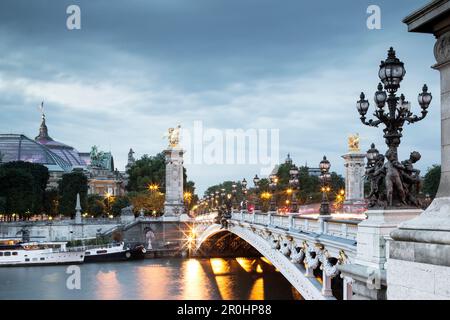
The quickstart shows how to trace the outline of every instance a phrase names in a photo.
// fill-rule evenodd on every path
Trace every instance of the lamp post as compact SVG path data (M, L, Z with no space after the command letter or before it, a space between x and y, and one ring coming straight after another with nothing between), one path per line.
M254 212L259 211L260 211L260 204L259 195L260 191L259 186L260 179L257 174L256 174L254 178L253 179L254 184L255 188L256 198L255 203Z
M289 172L290 176L289 185L291 186L292 190L292 203L290 212L297 213L298 209L298 203L296 193L297 190L299 185L299 181L298 177L299 173L297 166L293 165L292 166Z
M277 212L276 197L276 189L278 181L278 177L274 174L273 174L269 176L270 180L271 181L269 185L271 192L270 208L269 211L273 212Z
M331 166L330 162L327 159L325 155L319 165L319 166L321 173L320 177L321 183L322 200L320 208L320 215L330 215L330 210L329 206L328 193L330 190L328 183L331 179L331 175L329 174L329 170Z
M215 200L215 202L214 200L216 211L219 207L219 192L217 189L215 192L215 197L214 195Z
M411 103L405 100L405 96L402 93L399 98L396 94L406 73L403 62L398 59L392 46L388 52L388 56L386 60L381 62L378 74L381 81L378 85L374 98L376 109L373 114L376 119L365 120L369 107L369 103L365 98L365 94L361 93L360 98L356 106L359 113L361 122L367 126L378 127L381 123L386 127L383 129L385 141L388 147L386 155L388 168L392 168L386 174L386 181L392 181L392 187L389 183L386 192L387 206L393 206L393 200L400 206L414 205L417 206L416 198L418 190L413 194L402 185L408 185L408 181L403 178L404 173L409 174L408 172L397 172L402 169L398 161L398 155L397 150L401 142L403 127L405 122L409 124L423 120L426 116L433 96L428 91L428 87L424 85L421 92L418 96L418 102L421 108L421 116L415 115L411 112ZM417 154L413 157L421 159ZM377 177L371 176L371 181ZM411 180L417 180L414 176ZM416 158L413 163L419 160Z
M242 187L243 200L242 203L242 211L247 211L247 182L245 178L244 178L241 183Z
M213 211L214 209L214 195L215 194L211 193L209 195L209 203L210 211Z
M237 209L238 206L237 201L237 184L234 182L232 185L232 208L233 210Z
M220 205L222 206L226 204L226 193L224 188L221 188L220 197Z
M373 142L370 149L366 153L367 162L366 169L366 177L373 177L378 166L380 170L384 164L384 156L379 153L378 149L375 148L375 144ZM379 179L370 179L370 192L368 196L369 202L369 206L374 206L377 204L379 197L379 188L382 181L381 178L383 177L379 174Z

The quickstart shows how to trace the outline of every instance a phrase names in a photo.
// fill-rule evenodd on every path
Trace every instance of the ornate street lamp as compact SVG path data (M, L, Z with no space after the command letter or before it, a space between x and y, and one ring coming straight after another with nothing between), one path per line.
M214 200L215 208L218 209L219 205L219 201L220 197L219 192L217 189L215 192L215 197L214 195L215 201Z
M379 151L375 148L375 144L373 143L372 142L371 147L366 153L366 157L368 161L368 166L371 165L371 167L375 163L379 156Z
M330 213L329 203L328 196L328 192L330 192L330 188L328 184L328 183L331 179L331 174L330 176L329 170L331 166L330 162L327 159L325 155L322 160L319 164L319 166L321 173L320 177L321 183L322 200L320 208L320 215L329 215Z
M299 178L298 180L299 172L297 166L293 165L292 166L289 172L290 176L289 185L291 186L292 190L292 201L291 212L296 213L297 213L298 209L298 203L296 193L297 190L299 185Z
M410 102L405 101L404 94L397 98L396 93L406 72L403 63L396 56L392 46L388 52L388 58L381 62L379 73L380 80L384 85L384 92L383 85L379 83L374 99L377 108L373 114L378 120L369 119L367 122L366 117L369 107L369 103L365 98L364 93L361 93L359 102L357 100L357 109L360 115L361 122L367 126L377 127L381 124L385 124L384 137L387 145L390 151L394 152L396 160L397 158L397 149L400 143L404 123L407 122L408 124L420 121L425 118L428 112L427 110L433 97L428 92L428 87L424 85L418 97L418 102L422 109L421 116L414 115L411 111L411 106ZM387 110L384 109L387 102Z
M254 176L253 180L255 188L256 198L255 203L254 212L259 211L260 211L260 204L259 195L260 191L259 186L260 179L257 174L256 176L255 174L255 178Z
M225 203L226 197L226 193L224 188L221 188L220 197L220 205L224 205Z
M237 184L234 182L232 185L232 205L233 211L235 208L236 210L238 206L237 201Z
M271 192L270 209L269 211L273 212L277 212L276 199L276 189L278 182L278 177L274 174L273 174L269 176L270 180L271 181L269 185Z
M214 209L214 194L212 193L210 193L209 198L210 211L213 211Z
M243 200L242 203L242 211L247 211L247 182L245 178L244 178L241 183L242 187Z
M413 185L418 185L418 179L412 166L420 157L419 152L412 153L410 159L399 163L397 150L401 142L403 127L405 123L411 124L422 120L427 116L429 106L432 100L432 96L428 91L428 87L424 85L421 92L418 96L418 102L421 108L421 115L414 115L411 111L411 103L406 100L402 93L399 98L396 94L406 73L403 62L398 59L392 46L388 52L387 60L381 62L378 74L381 81L378 85L374 98L376 108L373 114L375 119L366 120L366 115L369 109L369 103L362 92L356 106L362 123L368 126L377 127L382 124L386 127L383 129L385 141L388 147L386 155L387 164L386 181L390 181L384 194L378 194L376 201L372 201L368 206L374 206L383 202L387 198L387 206L393 206L394 199L399 206L409 205L418 206L417 195L419 190ZM369 178L373 187L385 178L377 174L377 170L371 170L378 160L381 165L384 161L376 150L370 150L367 155L368 163L368 171L365 175ZM371 194L378 193L378 190L371 189Z

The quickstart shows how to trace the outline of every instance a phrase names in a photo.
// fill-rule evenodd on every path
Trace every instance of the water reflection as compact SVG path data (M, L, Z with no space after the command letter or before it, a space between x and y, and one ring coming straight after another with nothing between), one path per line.
M195 259L188 259L183 267L181 271L183 279L183 291L182 299L189 300L189 299L198 300L205 300L209 298L209 288L206 274L202 267L200 262Z
M96 288L98 299L105 300L109 300L120 299L121 286L117 278L117 275L115 271L106 271L108 272L99 271L96 276Z
M249 296L248 299L251 300L264 300L264 278L260 277L262 278L258 278L254 283Z
M168 292L167 279L171 279L170 269L167 265L161 264L155 263L157 264L150 264L143 266L137 266L135 269L135 279L136 292L138 296L138 299L158 299L158 297L164 297L168 296Z
M66 266L4 268L0 274L0 299L44 299L48 298L65 299L104 299L108 300L121 299L191 299L195 300L222 299L230 300L241 299L259 300L264 299L301 299L300 295L288 282L266 259L256 258L213 258L209 259L152 259L139 261L80 265L81 271L81 290L69 290L66 286Z

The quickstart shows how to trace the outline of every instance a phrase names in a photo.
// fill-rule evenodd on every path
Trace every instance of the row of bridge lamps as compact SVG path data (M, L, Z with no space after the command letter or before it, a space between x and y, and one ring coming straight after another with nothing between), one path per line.
M243 196L243 200L240 206L237 199L237 183L233 183L231 193L226 193L226 189L222 188L208 195L199 202L199 209L206 211L211 211L222 207L226 207L227 211L231 211L235 209L246 211L248 210L247 190L248 181L244 178L240 183ZM277 212L276 195L276 188L278 184L278 176L272 173L269 177L270 181L269 186L271 193L266 192L260 193L260 183L261 179L256 174L253 180L256 197L254 204L254 212L261 212L261 198L268 199L270 198L269 211L273 212ZM328 195L331 189L329 184L331 180L331 175L329 171L331 166L325 155L319 164L322 198L320 209L320 215L330 215L330 207ZM286 200L286 204L291 204L290 209L291 212L298 212L298 203L296 194L299 189L299 168L293 163L289 171L290 176L289 183L289 189L285 192L291 197L291 201Z

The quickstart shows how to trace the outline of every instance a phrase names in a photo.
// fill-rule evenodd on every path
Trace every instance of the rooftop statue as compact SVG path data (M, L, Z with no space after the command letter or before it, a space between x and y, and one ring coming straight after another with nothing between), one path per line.
M169 128L168 130L168 134L163 137L167 137L169 142L169 148L174 148L178 147L179 143L180 130L181 126L179 125L175 128Z
M93 145L90 152L91 166L94 167L100 167L100 168L104 167L104 165L105 155L103 151L99 151L97 146Z
M350 152L358 152L360 151L360 147L359 145L360 139L359 134L353 134L348 137L348 147Z

